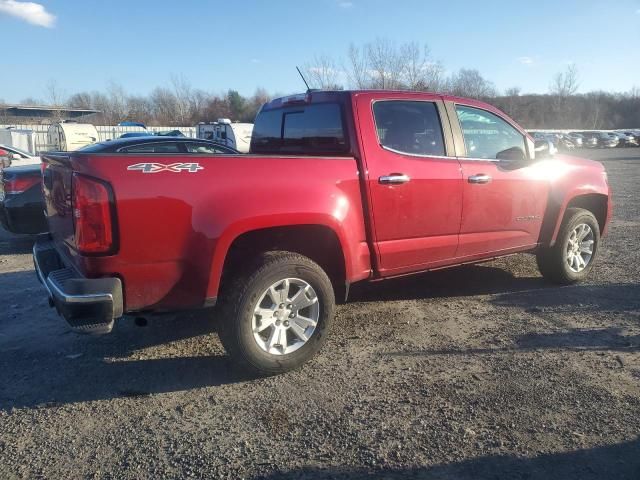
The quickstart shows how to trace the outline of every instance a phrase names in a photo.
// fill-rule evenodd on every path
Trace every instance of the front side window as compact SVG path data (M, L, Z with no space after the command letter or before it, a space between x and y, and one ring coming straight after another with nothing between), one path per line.
M279 109L263 111L257 116L253 131L251 147L252 153L273 153L314 155L347 153L349 148L345 133L342 114L340 105L336 103L325 103L287 107Z
M497 159L502 152L518 149L522 152L523 159L526 154L525 137L520 132L507 122L498 116L487 111L467 106L457 105L456 110L463 133L466 150L466 157L489 159Z
M142 154L155 153L181 153L180 149L177 143L173 142L165 142L163 143L148 143L126 147L121 148L118 152L131 153L138 153Z
M413 155L430 156L444 156L445 152L442 129L436 105L432 102L418 101L385 101L374 102L373 111L380 145L397 152Z

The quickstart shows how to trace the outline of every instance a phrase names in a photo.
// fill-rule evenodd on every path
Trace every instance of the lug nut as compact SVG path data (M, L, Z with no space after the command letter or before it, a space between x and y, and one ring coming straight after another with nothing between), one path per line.
M292 312L291 314L290 312L289 318L295 318L295 314Z
M284 304L280 304L279 307L281 309L283 309L285 305Z

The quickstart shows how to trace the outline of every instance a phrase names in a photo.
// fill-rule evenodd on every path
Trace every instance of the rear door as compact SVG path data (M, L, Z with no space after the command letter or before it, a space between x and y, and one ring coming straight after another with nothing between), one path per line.
M459 246L456 255L460 261L485 257L525 249L537 244L548 197L549 182L544 170L538 163L529 160L530 148L523 132L497 113L470 105L448 103L454 134L461 139L457 148L463 176L463 199Z
M354 95L355 107L367 173L366 180L371 212L374 241L378 255L378 270L383 276L421 270L449 262L454 257L457 248L462 206L462 176L459 163L453 152L453 143L443 103L438 95L385 94L383 98L374 93L359 93Z

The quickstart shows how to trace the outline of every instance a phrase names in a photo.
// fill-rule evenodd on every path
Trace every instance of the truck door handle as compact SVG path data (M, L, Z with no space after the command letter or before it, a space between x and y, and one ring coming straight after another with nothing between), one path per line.
M477 174L468 177L468 182L474 184L485 184L489 183L492 179L492 177L488 175L484 174Z
M410 177L407 175L399 173L391 173L391 174L384 176L379 177L379 184L397 185L406 183L410 181Z

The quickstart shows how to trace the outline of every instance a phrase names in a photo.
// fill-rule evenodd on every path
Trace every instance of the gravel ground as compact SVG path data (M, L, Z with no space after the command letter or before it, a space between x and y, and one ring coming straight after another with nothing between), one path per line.
M540 278L532 256L519 255L481 265L452 269L356 289L351 303L338 308L333 334L321 354L299 371L273 378L251 379L236 371L225 356L214 331L216 323L200 316L154 319L144 328L125 318L110 336L90 337L72 334L49 307L33 272L29 239L0 238L0 478L146 478L150 477L283 478L351 478L356 477L462 479L640 479L640 252L636 245L640 236L640 149L617 149L583 153L605 162L615 194L615 218L597 266L588 283L564 288L551 287Z

